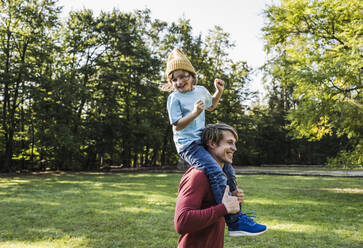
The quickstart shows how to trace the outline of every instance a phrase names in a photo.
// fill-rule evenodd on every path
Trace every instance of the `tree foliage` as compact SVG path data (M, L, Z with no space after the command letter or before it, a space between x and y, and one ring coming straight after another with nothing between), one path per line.
M207 123L224 122L236 127L240 136L235 163L239 165L269 163L324 163L328 156L334 157L346 136L352 141L348 148L354 147L361 132L361 52L359 36L361 31L354 1L347 1L355 8L341 8L343 2L332 3L321 1L322 7L317 3L301 1L294 10L289 1L284 1L282 6L273 6L266 13L270 21L265 30L269 50L274 57L265 68L271 79L269 106L257 106L253 108L246 104L256 96L248 87L251 80L252 68L244 61L233 61L229 54L235 45L231 36L218 26L212 27L206 35L195 34L189 20L182 18L172 24L151 17L151 13L148 9L125 13L115 9L109 12L102 12L97 16L90 10L84 9L70 12L64 21L59 18L60 10L52 0L1 0L0 5L0 171L59 169L57 170L95 170L105 168L109 165L122 165L126 167L155 166L170 166L176 164L178 159L172 138L172 132L166 109L167 94L158 88L166 81L165 72L167 56L174 47L179 47L187 54L197 71L197 82L214 92L213 82L216 77L225 80L225 91L217 109L207 115ZM296 137L309 137L312 141L305 139L294 140L287 135L286 124L290 126ZM332 132L341 138L326 139L321 137ZM323 144L329 144L331 150L321 152ZM344 12L333 13L332 8L340 8Z
M320 140L327 135L346 136L349 140L351 150L358 149L353 154L362 154L361 146L363 131L363 111L362 80L363 56L362 49L363 43L362 34L363 30L362 19L362 2L357 0L341 1L316 0L312 1L302 0L296 1L284 0L278 5L272 5L264 13L268 23L264 28L264 35L266 42L266 50L271 55L266 67L267 71L285 92L285 97L289 98L294 108L289 109L287 119L291 134L297 138L307 138L312 141ZM352 163L361 165L362 155L358 155Z

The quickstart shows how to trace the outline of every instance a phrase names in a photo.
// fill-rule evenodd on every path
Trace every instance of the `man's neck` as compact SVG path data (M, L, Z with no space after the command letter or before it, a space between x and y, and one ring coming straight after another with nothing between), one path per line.
M208 148L208 151L212 156L215 160L220 166L223 170L224 166L224 162L222 162L216 157L215 156L213 153L212 154Z
M224 162L221 162L220 160L213 156L213 157L223 170L224 167Z

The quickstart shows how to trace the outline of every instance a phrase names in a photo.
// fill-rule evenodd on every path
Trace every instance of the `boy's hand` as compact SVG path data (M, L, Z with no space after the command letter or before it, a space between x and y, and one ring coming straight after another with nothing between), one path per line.
M242 204L244 201L244 193L242 189L238 189L238 187L236 190L231 192L232 194L232 196L236 196L240 204Z
M220 79L215 79L214 84L215 87L217 91L222 92L224 91L224 81Z
M194 103L194 107L193 112L197 114L198 116L204 109L205 111L205 106L204 102L200 99Z

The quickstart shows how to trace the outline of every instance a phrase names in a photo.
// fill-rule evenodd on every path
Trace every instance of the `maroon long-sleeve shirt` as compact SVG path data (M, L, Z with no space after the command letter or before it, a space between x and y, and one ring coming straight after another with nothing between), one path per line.
M176 206L174 220L175 229L180 235L178 243L178 248L186 247L191 248L198 247L219 248L223 247L225 222L224 217L227 213L226 207L222 204L217 205L214 199L207 176L201 171L191 167L184 175L181 180L179 187L179 191Z

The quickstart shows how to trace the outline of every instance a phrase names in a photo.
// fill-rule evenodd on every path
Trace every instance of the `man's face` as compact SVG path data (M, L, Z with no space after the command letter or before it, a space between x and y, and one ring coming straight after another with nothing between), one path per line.
M236 139L232 132L228 131L222 131L223 135L223 139L218 143L220 144L210 143L209 145L210 149L209 150L212 155L217 161L220 165L221 164L227 163L232 165L234 152L238 151L237 150L235 143L236 145Z

